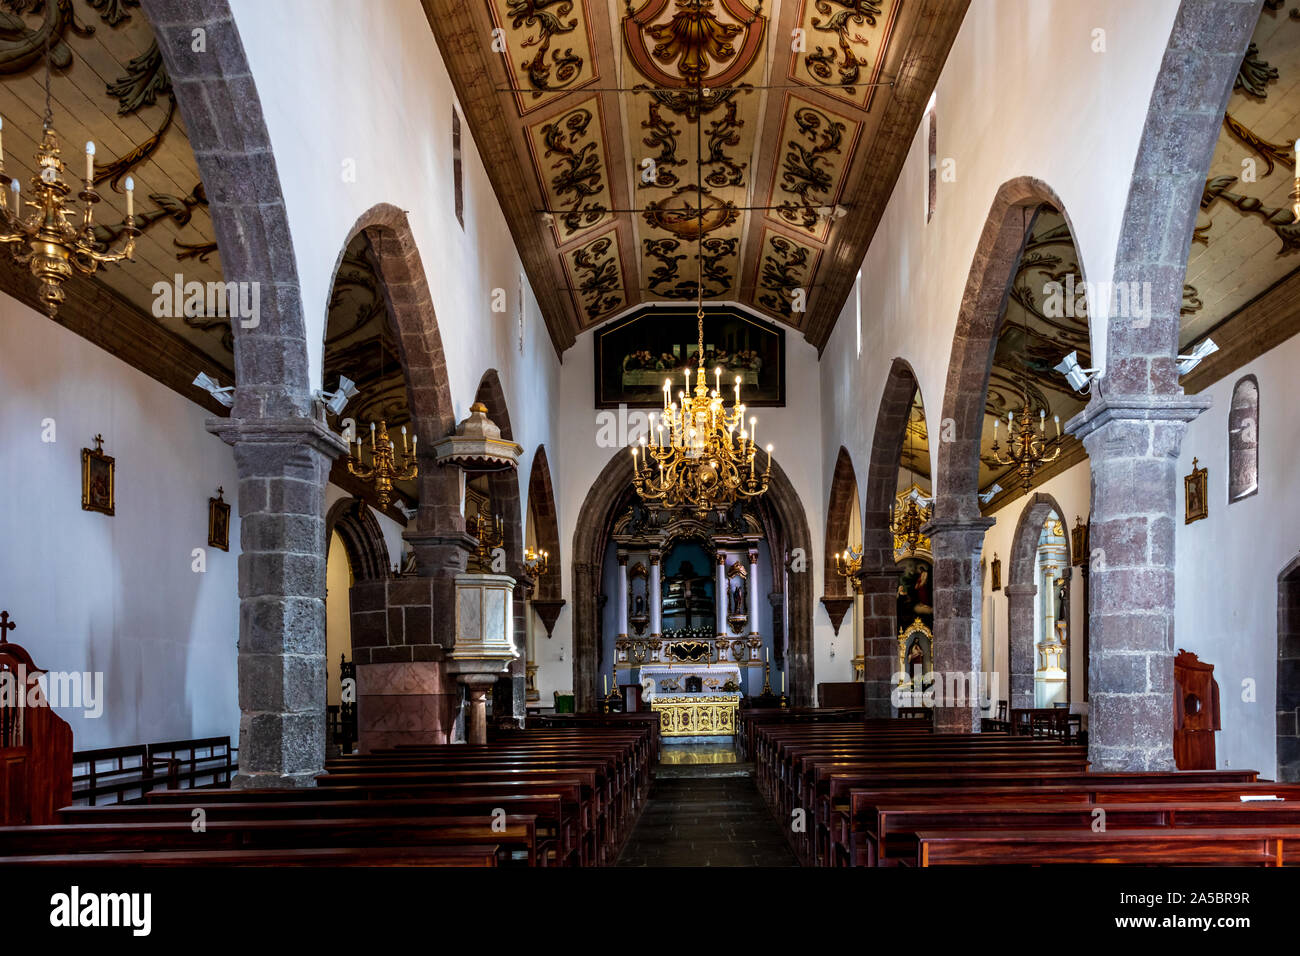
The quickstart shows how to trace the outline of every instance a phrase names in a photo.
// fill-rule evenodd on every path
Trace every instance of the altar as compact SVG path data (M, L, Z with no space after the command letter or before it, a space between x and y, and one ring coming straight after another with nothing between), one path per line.
M651 664L640 667L640 680L652 711L659 713L661 737L668 739L732 736L736 733L736 719L741 695L741 670L735 663L710 663Z

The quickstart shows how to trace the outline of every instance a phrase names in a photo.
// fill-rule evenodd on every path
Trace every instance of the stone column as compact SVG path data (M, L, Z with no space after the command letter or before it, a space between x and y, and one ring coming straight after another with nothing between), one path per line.
M896 683L895 675L898 669L897 632L896 624L898 575L892 569L874 568L862 572L859 576L862 616L860 621L864 667L866 714L870 717L890 717L892 712L892 693Z
M979 560L985 534L995 519L977 516L938 516L923 529L931 538L934 561L934 664L936 697L943 695L942 705L936 707L934 726L935 732L958 733L979 731L979 686L982 669Z
M233 446L239 477L240 553L238 563L240 614L238 650L238 690L240 710L239 771L232 784L239 788L311 786L323 768L325 749L326 667L325 604L326 547L324 493L332 459L346 451L344 442L321 422L310 418L254 419L209 419L206 428Z
M719 550L717 554L717 568L716 573L715 598L716 638L721 640L727 636L727 603L726 556L725 551Z
M1087 447L1092 473L1092 505L1090 518L1089 755L1094 771L1174 770L1172 719L1176 519L1179 448L1188 423L1209 406L1209 396L1159 395L1106 396L1104 378L1094 383L1092 402L1066 426Z
M1035 633L1035 612L1037 589L1036 583L1023 584L1009 584L1004 587L1008 609L1008 623L1009 709L1033 708L1035 704L1035 672L1036 668Z
M748 554L749 560L749 600L750 636L759 637L758 566L758 553L757 549L751 549Z
M661 554L657 551L650 551L650 565L648 582L650 611L650 640L658 640L662 638Z
M628 554L620 552L617 556L618 568L617 621L617 640L627 640L629 628L628 617L628 575L627 568ZM617 662L617 649L613 659Z

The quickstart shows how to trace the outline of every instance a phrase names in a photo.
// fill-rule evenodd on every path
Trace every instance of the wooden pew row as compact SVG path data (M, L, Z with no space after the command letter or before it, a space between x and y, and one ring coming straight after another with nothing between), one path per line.
M1104 823L1104 831L1177 827L1197 829L1242 829L1300 827L1300 802L1258 803L1226 802L1185 802L1179 794L1165 794L1159 801L1110 803L1107 799L1073 806L1051 803L998 804L993 802L955 806L930 805L910 806L896 805L878 807L874 832L867 835L873 865L890 865L918 857L917 835L921 832L980 830L1063 830L1076 829L1092 832L1099 819ZM1123 794L1111 793L1105 796L1122 802ZM1293 849L1290 862L1300 862L1300 857Z
M974 810L1004 806L1048 806L1068 809L1117 804L1265 806L1300 807L1300 785L1265 783L1218 783L1200 784L1172 782L1159 778L1147 785L1137 782L1083 785L1052 785L1029 789L1018 786L973 787L935 787L850 790L848 807L837 807L832 826L831 866L876 865L881 858L877 848L883 835L905 825L908 819L894 816L882 832L881 814L901 809ZM1242 794L1281 796L1286 803L1241 804ZM886 850L884 863L899 854ZM912 847L906 844L902 855L909 855Z
M500 863L501 848L493 844L468 844L459 846L310 848L286 850L218 850L197 854L190 851L109 852L72 854L29 855L0 857L0 867L23 870L35 867L200 867L215 866L280 867L365 866L494 867Z
M1277 826L1257 828L1175 828L1112 830L1097 834L1089 830L967 830L923 831L917 834L918 846L916 865L1034 865L1071 864L1269 866L1300 863L1294 844L1300 837L1300 827Z
M506 815L533 815L536 819L538 866L578 865L578 838L575 813L567 817L562 796L558 794L496 794L489 797L443 796L436 800L316 800L280 801L258 800L209 804L201 808L207 821L256 819L272 821L350 818L419 818L453 816L492 821ZM60 811L60 822L67 824L164 822L192 822L194 807L160 803L148 805L128 805L117 807L71 807Z
M246 819L208 821L198 830L188 822L156 822L64 824L18 827L0 827L0 857L43 855L74 855L99 852L154 852L184 850L200 854L218 850L291 850L315 848L484 845L491 841L509 853L501 862L517 862L534 867L539 859L535 816L514 814L498 824L481 817L363 818L333 818L278 820Z

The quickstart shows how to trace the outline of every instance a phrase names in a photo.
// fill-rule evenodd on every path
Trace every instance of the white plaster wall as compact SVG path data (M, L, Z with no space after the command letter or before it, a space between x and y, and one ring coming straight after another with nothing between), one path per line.
M72 726L76 750L213 735L239 736L235 662L238 624L236 573L240 529L236 498L237 478L231 449L203 428L210 413L7 295L0 295L0 486L5 503L0 509L0 604L19 625L9 637L29 649L38 665L56 671L103 672L103 716L87 719L80 710L59 711ZM81 510L81 449L102 432L106 453L115 458L116 514L111 516ZM208 500L221 485L232 504L229 553L207 547ZM206 571L194 572L192 550L206 551ZM41 440L45 419L54 421L55 442Z
M1074 2L1070 0L981 0L970 7L936 87L937 145L941 174L945 160L955 160L955 182L940 181L936 211L928 225L923 214L928 165L924 139L919 128L872 245L862 264L862 349L857 353L853 299L849 299L823 356L820 378L824 417L823 467L829 476L840 443L846 445L861 476L869 454L880 398L891 362L900 356L914 368L934 433L942 431L943 397L956 321L976 246L999 186L1016 177L1033 176L1047 183L1064 202L1086 279L1109 279L1138 143L1155 79L1177 8L1176 0ZM1104 324L1097 310L1092 354L1104 355ZM1106 53L1092 52L1095 29L1105 30ZM937 463L938 441L930 449Z
M1177 558L1175 650L1187 649L1214 666L1220 690L1222 732L1215 736L1219 767L1256 769L1268 777L1276 774L1277 575L1300 551L1300 419L1295 413L1298 393L1295 370L1300 361L1300 336L1296 336L1206 389L1214 404L1190 425L1182 446L1179 474L1190 475L1194 456L1207 471L1209 517L1189 524L1177 522ZM1233 385L1246 374L1255 374L1260 388L1259 491L1251 497L1227 504L1227 422ZM1184 513L1184 493L1179 482L1177 514ZM1255 700L1243 699L1252 685Z
M320 384L324 328L335 266L350 229L365 211L384 202L406 210L429 283L457 420L466 416L484 371L498 370L516 440L526 449L520 463L521 500L526 510L526 484L534 450L555 432L554 403L560 366L527 281L522 279L524 319L521 343L518 317L522 267L466 122L462 122L465 227L455 218L451 134L454 91L419 0L388 0L381 4L344 0L234 0L231 5L258 90L280 173L302 289L313 382ZM507 312L491 312L493 289L505 289ZM562 484L564 463L551 455L552 480Z

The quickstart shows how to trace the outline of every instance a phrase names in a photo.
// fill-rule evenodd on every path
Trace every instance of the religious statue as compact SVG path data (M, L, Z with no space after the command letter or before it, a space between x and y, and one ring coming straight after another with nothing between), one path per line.
M747 583L742 577L729 592L728 611L730 617L737 618L744 617L747 613Z
M1058 577L1055 582L1055 622L1059 641L1064 644L1068 634L1069 618L1069 602L1068 585L1065 577Z
M679 567L677 573L667 579L663 604L663 613L665 620L672 619L682 627L691 628L693 620L710 621L714 613L712 594L713 581L708 575L699 575L690 561L685 560Z

